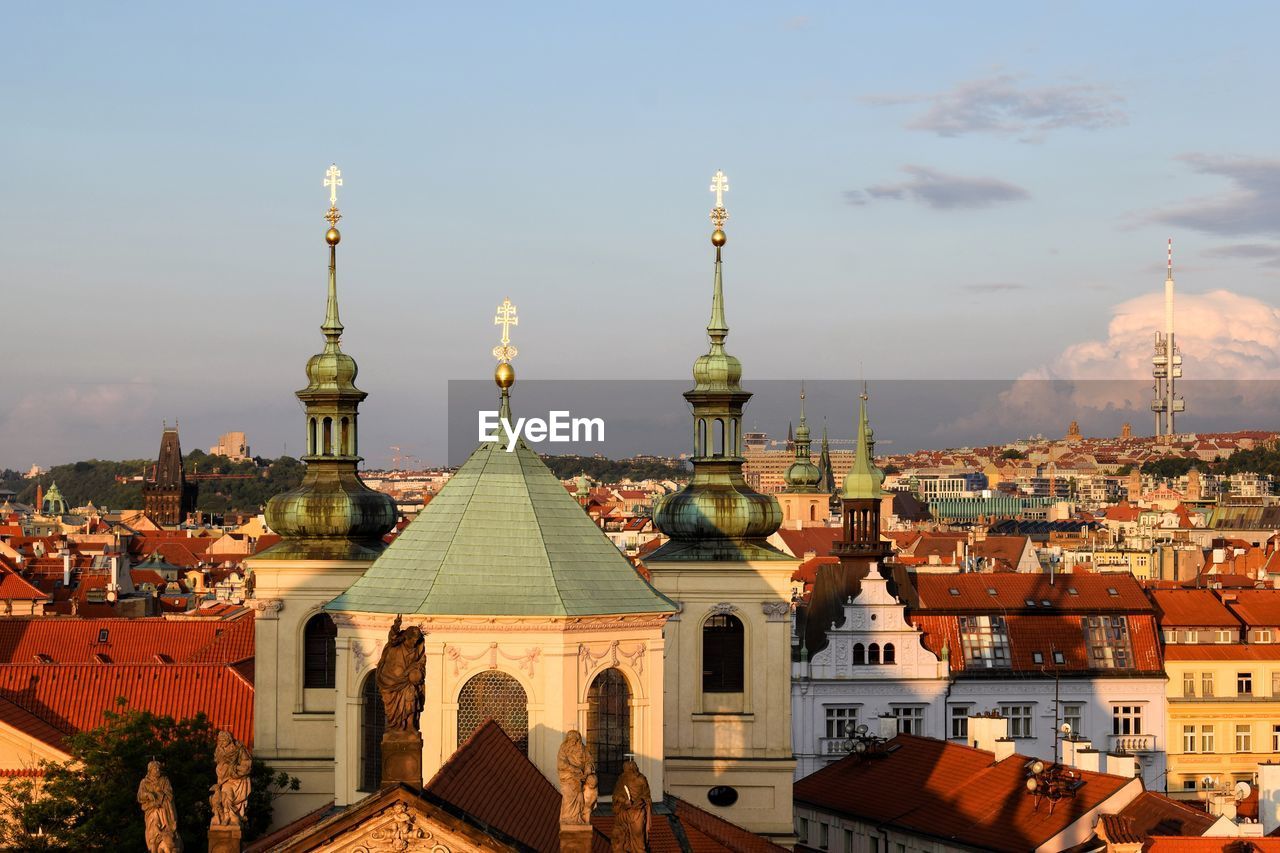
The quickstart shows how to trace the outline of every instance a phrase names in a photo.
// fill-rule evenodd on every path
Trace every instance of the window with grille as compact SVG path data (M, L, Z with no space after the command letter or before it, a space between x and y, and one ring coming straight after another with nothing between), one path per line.
M897 706L892 709L892 713L897 719L897 727L899 732L917 735L923 735L924 706Z
M459 695L458 710L458 745L462 744L489 718L493 719L522 752L528 753L528 718L527 699L524 689L514 677L496 670L489 670L475 675L465 683Z
M1135 735L1142 734L1142 705L1113 705L1113 735Z
M309 619L304 628L304 688L334 688L335 684L337 628L333 620L328 613L319 613Z
M1085 638L1089 649L1092 668L1098 669L1129 668L1132 664L1132 654L1126 616L1093 616L1085 617Z
M950 738L963 740L967 739L968 727L968 717L972 711L972 706L965 705L963 706L952 706L950 710L950 723L949 734Z
M1005 668L1010 667L1010 661L1007 629L1004 617L1000 615L984 616L959 616L958 621L961 642L966 667Z
M360 774L360 791L376 791L380 789L381 779L381 742L385 726L385 714L381 694L377 687L375 672L366 677L361 693L362 701L360 727L361 731Z
M1238 753L1248 753L1252 752L1252 728L1251 724L1237 724L1235 728L1235 751Z
M703 625L703 691L709 693L742 693L744 686L744 626L738 618L730 614L716 614L709 617Z
M1033 738L1033 705L1019 705L1001 705L1001 713L1009 722L1008 729L1010 738Z
M593 681L588 694L588 707L586 744L596 763L599 791L611 793L621 773L623 761L630 750L630 696L625 677L618 669L610 668L601 672Z
M858 707L854 706L838 707L827 706L825 710L826 718L826 738L839 738L852 736L858 724Z

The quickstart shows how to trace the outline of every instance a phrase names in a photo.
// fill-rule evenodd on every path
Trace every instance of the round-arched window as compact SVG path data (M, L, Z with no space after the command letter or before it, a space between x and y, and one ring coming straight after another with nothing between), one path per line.
M518 681L508 674L495 670L489 670L475 675L464 684L459 695L457 737L460 746L488 719L492 717L519 749L527 754L529 743L529 725L526 693Z
M624 675L617 668L609 668L602 671L593 681L588 694L588 707L586 743L596 763L599 791L611 793L621 773L623 761L631 749L630 692Z

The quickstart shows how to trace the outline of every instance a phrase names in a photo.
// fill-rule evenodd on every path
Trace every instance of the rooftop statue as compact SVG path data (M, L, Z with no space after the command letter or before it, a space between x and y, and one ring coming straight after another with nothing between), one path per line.
M148 853L181 853L183 846L179 835L173 789L167 777L162 773L160 763L154 759L149 762L147 772L138 787L137 800L144 814L145 830L145 840Z
M401 629L402 616L398 614L388 633L388 640L382 652L376 671L377 684L384 704L387 731L419 731L419 715L424 705L425 691L425 645L422 630L417 626Z

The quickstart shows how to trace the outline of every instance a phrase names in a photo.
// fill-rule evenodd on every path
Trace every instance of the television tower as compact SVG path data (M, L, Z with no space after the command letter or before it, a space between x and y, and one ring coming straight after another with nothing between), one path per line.
M1153 361L1154 398L1150 406L1154 416L1155 436L1172 436L1176 434L1175 414L1185 411L1185 402L1176 392L1176 381L1182 377L1182 359L1175 340L1174 323L1174 284L1172 260L1172 240L1169 238L1167 253L1167 274L1165 282L1165 320L1163 332L1156 331Z

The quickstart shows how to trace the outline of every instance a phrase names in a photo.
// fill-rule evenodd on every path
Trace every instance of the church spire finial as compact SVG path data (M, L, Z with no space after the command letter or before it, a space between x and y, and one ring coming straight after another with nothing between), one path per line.
M510 418L509 403L509 389L515 382L515 372L510 362L518 353L517 348L510 343L510 327L518 325L517 307L507 298L497 307L494 319L494 325L502 326L501 342L491 352L498 362L495 372L495 382L501 390L501 398L500 417Z
M328 292L325 318L321 328L326 338L326 351L339 349L339 341L344 328L339 317L336 282L336 247L342 238L336 226L341 217L336 205L337 197L337 188L343 184L341 172L334 163L326 171L324 184L330 191L330 207L324 218L329 222L330 227L324 236L330 249L330 256L328 280Z
M724 340L729 332L725 316L723 292L721 260L721 250L727 240L723 226L728 217L723 201L723 195L729 188L727 176L718 169L712 179L710 190L716 195L716 203L711 212L711 220L715 228L710 240L715 248L715 266L712 310L707 329L711 342L713 352L722 352Z

